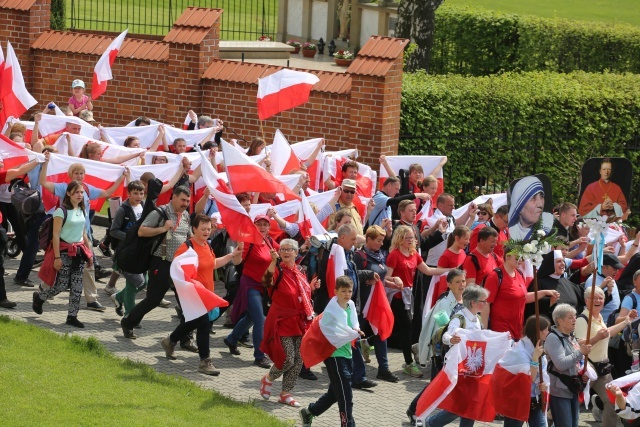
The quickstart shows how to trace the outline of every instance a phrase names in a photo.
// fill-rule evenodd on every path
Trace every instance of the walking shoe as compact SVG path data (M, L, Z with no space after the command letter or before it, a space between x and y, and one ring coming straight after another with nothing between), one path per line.
M316 381L318 379L317 377L311 370L307 369L302 369L298 376L303 379L308 380Z
M159 307L166 308L170 306L171 306L171 302L165 299L162 299L160 303L159 302Z
M266 357L263 358L258 360L254 360L253 364L256 366L266 369L270 369L271 365Z
M112 270L101 267L96 267L95 270L95 279L97 280L101 280L105 278L110 277L112 273Z
M32 308L35 313L39 315L43 313L43 309L42 309L44 302L40 299L39 294L38 292L33 292L32 303Z
M267 400L270 398L271 394L271 388L273 383L268 380L268 374L266 374L261 380L261 384L260 393L263 398L263 399Z
M113 254L110 248L102 242L98 245L98 249L102 252L103 256L108 257L112 257Z
M237 345L242 346L240 347L249 348L250 349L254 347L252 343L247 339L248 340L242 341L244 340L239 340L237 343Z
M76 316L67 316L65 324L79 328L84 328L84 324L78 320Z
M419 364L419 350L417 342L416 344L411 345L411 349L413 356L414 362L417 364Z
M115 306L115 310L117 315L121 317L124 315L123 310L123 304L118 302L115 294L111 294L110 297Z
M215 367L212 363L210 358L205 358L207 359L200 360L199 369L198 367L198 372L208 375L215 376L217 376L221 373Z
M311 414L307 407L301 409L299 413L302 424L302 427L311 427L314 416Z
M123 333L124 337L130 339L135 339L138 337L134 334L133 330L129 329L128 325L125 324L127 318L123 318L120 323Z
M113 295L117 293L118 291L119 290L115 286L109 287L111 286L105 286L104 291L107 295Z
M101 242L97 239L93 238L92 241L92 245L93 247L97 247L100 243Z
M379 369L377 375L377 379L380 379L389 382L393 383L397 383L399 380L399 378L389 370L388 369L384 370Z
M361 339L360 342L361 350L363 358L365 363L371 363L370 355L371 347L369 343L368 343L366 339Z
M0 301L0 307L10 309L16 307L17 304L16 303L5 298L4 300Z
M231 354L234 355L239 355L241 354L237 347L237 345L232 345L226 338L224 339L223 340L224 344L228 347Z
M34 282L27 278L23 280L21 280L16 277L14 277L13 281L16 285L28 287L33 287L35 286Z
M415 363L410 363L412 364L405 364L403 369L403 373L415 378L420 378L424 375L423 374Z
M102 312L106 310L106 308L97 301L92 302L87 304L87 309L95 311Z
M175 343L171 342L169 337L168 337L161 339L161 345L165 351L166 358L171 360L175 360L176 359L174 351L175 347Z
M189 351L194 353L198 353L198 347L190 340L183 342L180 343L180 347L182 350Z
M352 387L358 389L366 389L375 387L377 384L376 382L366 379L361 382L356 384L353 384Z

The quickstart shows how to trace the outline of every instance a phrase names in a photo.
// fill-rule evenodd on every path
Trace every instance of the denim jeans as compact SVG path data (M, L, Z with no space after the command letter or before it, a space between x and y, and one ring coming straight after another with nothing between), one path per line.
M35 213L27 222L26 245L23 251L22 257L20 261L19 267L16 273L16 279L19 281L27 280L33 267L39 247L38 231L41 225L47 217L47 215L43 213Z
M265 316L264 315L261 292L257 289L253 288L249 288L247 292L247 311L243 317L237 323L231 333L227 336L227 340L233 345L236 345L239 340L246 334L253 324L253 331L252 335L254 350L254 356L255 360L261 360L266 356L260 349L261 342L263 337Z
M563 398L554 396L550 396L549 404L555 427L577 427L579 419L579 403L577 395L572 398Z
M353 403L353 399L351 385L352 360L341 357L329 357L324 361L330 381L328 390L315 403L311 403L308 408L309 412L315 416L319 416L328 410L334 403L338 402L341 423L340 427L355 427L355 422L352 415Z
M472 420L460 417L458 415L451 413L447 411L441 410L439 413L429 417L426 421L425 427L443 427L448 424L453 422L458 418L460 418L460 427L473 427L474 423L474 420Z
M545 416L539 408L535 410L530 412L529 417L527 422L529 427L545 427L546 423ZM504 422L504 427L522 427L525 423L522 421L516 420L505 417Z

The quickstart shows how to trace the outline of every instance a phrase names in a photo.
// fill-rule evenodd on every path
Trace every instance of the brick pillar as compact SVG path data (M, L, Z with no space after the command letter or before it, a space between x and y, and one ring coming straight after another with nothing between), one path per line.
M200 55L201 57L200 45L194 45L174 43L170 43L169 50L169 56L167 70L168 81L167 90L167 96L168 102L165 110L166 116L163 118L166 123L181 123L186 115L189 109L199 110L202 100L202 93L200 80L201 72Z
M29 23L29 42L33 43L45 30L50 29L51 0L36 0L29 11L30 16Z

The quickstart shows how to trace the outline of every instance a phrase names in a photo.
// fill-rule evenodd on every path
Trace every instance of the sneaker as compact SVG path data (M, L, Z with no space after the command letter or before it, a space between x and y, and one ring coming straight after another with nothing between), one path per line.
M413 355L414 361L417 364L415 365L419 364L419 350L417 342L416 344L411 345L411 350Z
M115 287L117 286L109 287L111 286L105 286L104 291L107 295L115 295L118 291L119 290Z
M169 301L165 299L162 299L160 303L159 302L159 307L166 308L170 306L171 306L172 303Z
M371 363L370 355L371 347L369 343L368 343L366 339L361 339L360 342L362 355L365 363Z
M243 340L239 340L236 344L242 347L250 349L254 347L252 343L248 340L244 341Z
M593 417L595 421L600 422L602 421L602 416L603 412L598 406L596 403L596 399L597 395L594 394L591 398L592 412Z
M415 363L412 363L407 365L405 364L403 369L403 373L415 378L419 378L423 377L423 373L422 372Z
M198 348L191 340L187 340L189 341L181 342L180 347L182 350L189 351L194 353L198 353Z
M126 323L126 318L123 317L120 322L124 337L130 339L135 339L138 337L134 334L133 330L129 329L128 325Z
M27 278L23 280L18 279L14 277L13 281L16 285L28 287L33 287L35 286L34 282Z
M111 294L110 297L112 301L115 306L115 310L117 315L121 317L124 315L123 310L123 304L117 301L116 295L115 294Z
M39 315L43 313L43 309L42 309L44 302L40 299L39 294L38 292L33 292L32 301L32 308L35 313Z
M311 414L307 407L301 409L299 413L302 424L302 427L311 427L314 416Z
M84 324L78 320L76 316L67 316L65 324L79 328L84 328Z
M239 355L241 354L237 347L237 345L232 345L226 338L224 339L223 340L224 344L228 347L231 354L234 355Z
M385 370L378 370L377 379L378 379L393 383L397 383L399 381L399 377L398 377L389 370Z
M100 243L101 242L97 239L93 238L92 241L92 245L93 247L97 247Z
M102 252L103 256L108 257L112 257L113 254L111 250L108 246L103 243L101 243L98 245L98 249Z
M298 376L303 379L308 380L314 381L318 380L318 378L312 371L307 369L302 369Z
M176 359L174 350L176 344L171 342L169 337L166 337L161 340L161 345L165 351L166 358L171 360L175 360Z
M210 358L206 358L206 359L201 360L199 365L198 372L208 375L215 376L217 376L221 373L215 367L212 363Z
M5 298L4 300L0 301L0 307L10 309L14 308L17 304L16 303Z
M360 389L365 389L372 388L378 385L377 384L377 383L373 381L366 379L365 380L359 383L355 384L352 385L353 388Z
M266 369L270 369L271 368L271 364L269 362L269 358L268 360L265 356L264 358L258 360L254 360L253 364L256 366Z
M106 310L106 308L97 301L92 302L87 304L87 309L95 311L102 312Z
M112 270L100 267L95 269L95 279L97 280L101 280L110 277L112 273Z

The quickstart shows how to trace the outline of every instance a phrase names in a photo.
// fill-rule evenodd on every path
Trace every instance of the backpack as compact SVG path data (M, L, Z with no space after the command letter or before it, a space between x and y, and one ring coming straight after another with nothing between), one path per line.
M135 213L133 209L134 208L127 204L123 204L119 207L124 210L124 216L122 224L120 230L125 232L134 225L136 221L135 217ZM120 239L111 238L110 243L111 249L115 251L120 243Z
M621 307L619 307L615 310L607 317L606 322L606 326L609 327L614 326L616 323L617 318L620 312ZM632 310L637 308L638 302L634 294L632 293L631 293L632 299Z
M140 227L146 218L153 210L145 210L140 219L131 227L127 231L126 236L116 254L116 260L118 267L123 271L133 274L141 274L147 271L150 265L152 255L162 243L166 236L166 232L157 235L152 237L140 237L138 234ZM160 218L156 228L168 220L166 209L154 207L153 211L159 212Z
M38 230L38 235L39 249L46 251L51 243L53 236L53 216L49 216L41 225ZM61 206L60 208L63 212L63 220L62 227L65 223L67 218L67 208Z
M39 191L31 189L22 180L18 180L10 187L11 195L11 203L19 214L23 217L25 221L29 219L31 215L40 212L44 212L41 208L41 196Z
M470 257L473 264L477 272L481 270L481 265L480 267L479 261L477 257L474 253L469 253L468 256ZM498 263L499 266L499 263L497 255L493 252L490 253L493 257L497 265ZM502 281L502 271L498 272L499 283L499 287ZM478 284L479 283L475 283L481 286L484 284L484 280L486 279L486 275L482 283ZM499 268L497 268L493 270L499 270ZM462 269L462 266L459 267Z
M460 319L460 328L465 329L466 327L466 318L460 313L456 313L449 321L447 324L439 328L432 336L430 346L431 344L432 353L435 357L439 357L443 359L448 351L451 347L447 345L443 342L443 337L444 333L448 330L450 322L456 318Z

